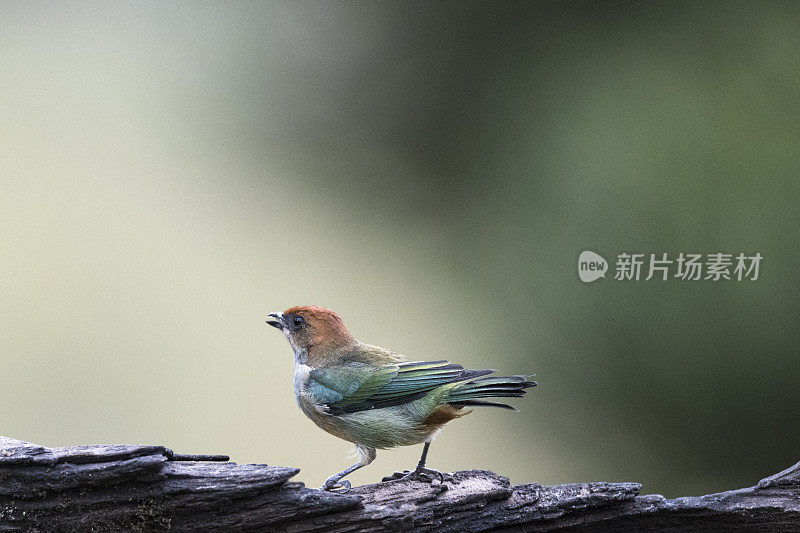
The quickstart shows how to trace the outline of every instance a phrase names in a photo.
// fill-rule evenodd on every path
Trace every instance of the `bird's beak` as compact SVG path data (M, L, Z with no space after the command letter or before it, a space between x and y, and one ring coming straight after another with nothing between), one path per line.
M283 317L283 313L279 312L275 312L269 314L266 322L270 325L278 329L283 329L284 327Z

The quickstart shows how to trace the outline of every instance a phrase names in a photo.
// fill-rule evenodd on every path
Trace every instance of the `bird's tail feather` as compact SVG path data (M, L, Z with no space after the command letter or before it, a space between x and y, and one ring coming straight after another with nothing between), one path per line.
M465 406L490 406L516 410L514 407L506 404L481 400L485 398L512 397L521 397L526 393L526 389L537 385L536 381L529 381L528 376L518 375L517 376L487 377L464 382L456 386L450 391L447 402L454 405Z

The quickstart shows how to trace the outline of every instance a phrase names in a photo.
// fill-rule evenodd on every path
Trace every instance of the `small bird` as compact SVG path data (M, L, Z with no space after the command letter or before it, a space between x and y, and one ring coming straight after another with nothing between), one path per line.
M333 435L355 444L358 455L357 463L328 478L322 488L326 490L347 492L351 483L343 478L358 469L370 464L376 458L376 450L425 443L416 469L404 476L419 479L442 477L440 473L425 467L427 454L432 440L445 423L470 413L466 406L491 406L517 411L513 406L484 400L493 397L522 397L536 383L521 375L502 377L484 377L496 370L471 370L447 361L406 361L404 356L383 348L362 343L351 334L335 311L317 306L299 306L268 315L267 323L283 332L291 345L295 355L294 388L299 407L316 425Z

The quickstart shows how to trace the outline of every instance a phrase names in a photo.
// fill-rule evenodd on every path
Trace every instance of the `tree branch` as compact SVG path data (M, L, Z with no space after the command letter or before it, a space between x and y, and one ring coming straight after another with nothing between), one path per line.
M0 436L0 532L35 531L173 531L222 530L366 532L409 530L422 531L485 531L505 529L539 531L579 529L583 531L656 529L663 530L763 530L800 531L800 463L765 479L753 487L704 496L667 499L659 495L639 495L641 484L604 482L543 486L535 483L511 486L508 479L488 471L474 470L445 474L445 483L399 480L357 487L347 494L330 493L289 481L300 469L265 465L237 465L218 455L179 455L162 446L102 445L50 448Z

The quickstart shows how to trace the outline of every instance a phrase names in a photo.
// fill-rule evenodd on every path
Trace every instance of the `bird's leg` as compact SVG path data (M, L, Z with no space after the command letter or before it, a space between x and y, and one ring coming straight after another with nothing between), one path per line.
M351 487L349 480L340 481L346 476L365 465L357 463L340 472L329 477L328 477L322 489L332 491L348 492Z
M428 452L430 445L430 441L425 442L421 456L415 471L419 472L425 470L425 466Z
M329 491L335 491L345 493L349 491L351 487L351 482L341 479L358 469L368 465L376 458L376 449L357 444L356 447L359 457L359 462L336 474L329 477L321 489Z
M428 452L430 445L430 441L425 442L421 457L414 471L395 472L393 476L385 478L381 481L387 481L397 479L411 479L432 481L434 476L439 478L440 482L444 484L444 476L441 472L431 469L425 467Z
M429 476L437 476L442 484L444 481L444 477L442 473L436 470L426 468L425 466L428 452L430 445L430 441L426 441L424 445L423 451L417 466L414 471L410 473L407 477L411 477L413 479L428 478L432 480Z

